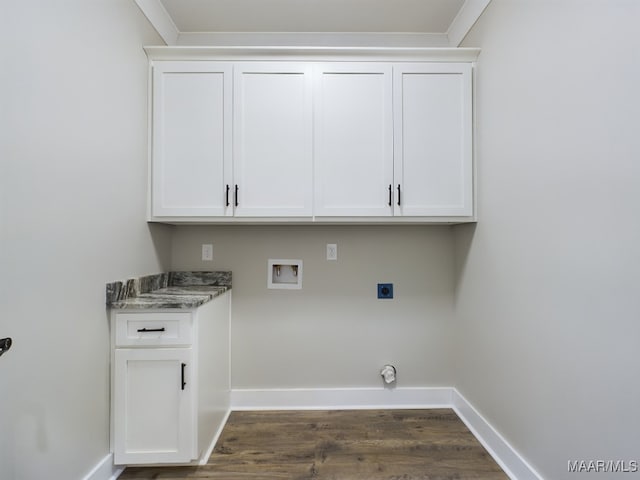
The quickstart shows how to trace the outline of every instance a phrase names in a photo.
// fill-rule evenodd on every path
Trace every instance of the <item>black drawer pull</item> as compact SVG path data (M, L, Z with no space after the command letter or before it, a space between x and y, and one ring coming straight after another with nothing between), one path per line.
M165 327L151 329L147 329L145 326L145 328L137 329L137 332L163 332L165 331Z
M185 371L186 363L181 363L181 390L184 390L186 385L185 378Z

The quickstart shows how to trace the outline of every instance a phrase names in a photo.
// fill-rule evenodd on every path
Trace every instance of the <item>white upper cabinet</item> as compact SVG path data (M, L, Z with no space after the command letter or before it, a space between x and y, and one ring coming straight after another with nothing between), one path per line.
M388 188L393 184L392 68L390 64L378 63L335 63L318 64L315 68L314 113L314 182L315 190L314 215L327 217L390 216L394 212L389 202Z
M226 185L231 183L231 157L232 64L215 62L165 61L156 63L153 67L151 195L151 217L178 217L182 216L199 217L222 216L232 213L226 206Z
M309 64L281 62L238 63L234 67L234 131L233 135L234 157L234 191L235 217L310 217L312 213L312 121L311 68Z
M394 126L395 144L394 181L397 195L400 188L400 197L395 200L395 215L410 216L473 216L472 119L472 92L471 65L459 63L394 64Z
M151 181L149 220L165 222L257 223L264 222L348 223L457 223L475 221L474 194L472 69L477 49L386 49L374 52L364 49L318 51L285 47L276 50L208 48L179 49L150 47L152 76Z

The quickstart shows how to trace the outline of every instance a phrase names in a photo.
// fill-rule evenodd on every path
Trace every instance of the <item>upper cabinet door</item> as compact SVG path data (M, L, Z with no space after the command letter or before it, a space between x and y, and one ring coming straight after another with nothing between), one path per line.
M400 202L394 202L395 214L406 216L473 216L472 109L472 72L470 64L448 63L421 63L394 65L395 165L395 187L401 189Z
M311 69L308 64L280 62L236 63L234 71L234 197L235 215L239 217L303 217L312 215L312 124Z
M216 62L160 61L153 65L152 169L151 217L191 216L197 217L230 215L232 211L226 204L226 185L231 183L231 154L232 64Z
M385 64L336 62L318 65L315 71L314 115L315 215L329 217L336 216L390 216L393 212L389 199L389 189L393 182L393 130L391 65Z

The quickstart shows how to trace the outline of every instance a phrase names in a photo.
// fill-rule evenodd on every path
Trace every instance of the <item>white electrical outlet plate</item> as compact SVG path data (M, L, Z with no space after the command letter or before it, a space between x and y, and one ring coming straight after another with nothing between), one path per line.
M212 261L213 259L213 245L211 244L202 244L202 260L205 261Z
M327 244L326 247L326 259L329 260L337 260L337 244Z

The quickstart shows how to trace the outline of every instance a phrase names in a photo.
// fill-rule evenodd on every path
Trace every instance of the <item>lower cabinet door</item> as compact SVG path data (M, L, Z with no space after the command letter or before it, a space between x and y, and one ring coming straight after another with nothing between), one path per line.
M136 349L115 349L114 388L114 464L145 464L190 462L194 457L194 391L192 383L192 348L140 348Z

